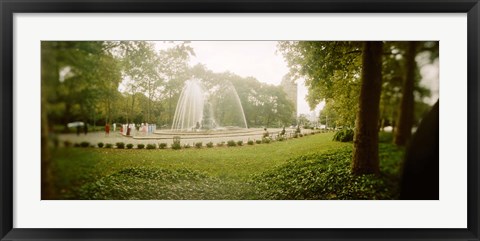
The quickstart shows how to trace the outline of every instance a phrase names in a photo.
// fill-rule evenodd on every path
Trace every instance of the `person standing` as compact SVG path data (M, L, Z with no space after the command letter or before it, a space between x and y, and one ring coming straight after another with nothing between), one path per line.
M84 126L83 130L84 128L84 135L87 135L88 131L88 124L85 122Z
M108 136L109 136L110 129L110 125L107 123L106 122L105 129L105 135Z

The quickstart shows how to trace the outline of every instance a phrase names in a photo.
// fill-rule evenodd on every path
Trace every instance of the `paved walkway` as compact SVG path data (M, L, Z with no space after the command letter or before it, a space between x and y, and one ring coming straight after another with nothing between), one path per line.
M135 145L140 144L152 144L167 143L169 147L173 142L173 135L151 134L144 136L132 137L124 136L118 131L114 133L110 133L107 137L104 132L91 132L86 135L82 134L78 135L74 133L70 134L59 134L58 136L61 144L67 140L73 143L89 142L91 144L96 146L99 142L105 143L110 143L114 145L118 142L122 142L126 144L130 143ZM248 140L253 140L262 139L263 131L262 129L258 128L258 130L245 132L244 134L236 133L235 135L227 133L220 135L197 135L199 134L182 136L181 141L182 145L187 143L193 146L195 142L202 142L204 146L207 142L212 142L215 144L222 142L226 142L230 140L238 141L242 141L246 144ZM282 130L281 128L275 129L268 129L270 134L276 135ZM286 129L287 134L294 133L295 129ZM302 133L310 133L312 130L302 129Z

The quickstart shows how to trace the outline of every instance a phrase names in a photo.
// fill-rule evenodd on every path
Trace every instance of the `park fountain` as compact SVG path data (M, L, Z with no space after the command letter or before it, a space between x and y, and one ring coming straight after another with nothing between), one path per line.
M229 83L217 88L212 88L210 92L205 89L199 80L194 79L186 81L179 98L174 117L171 130L177 132L182 132L218 130L225 130L232 129L247 128L246 120L241 102L237 92L233 85Z

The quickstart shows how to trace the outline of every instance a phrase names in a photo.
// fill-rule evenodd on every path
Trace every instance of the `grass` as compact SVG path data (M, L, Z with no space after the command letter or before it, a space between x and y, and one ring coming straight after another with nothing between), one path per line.
M271 175L279 170L285 170L292 161L305 156L314 156L319 157L337 152L342 153L344 165L338 167L348 171L348 159L345 155L351 154L351 143L335 142L331 141L333 133L324 133L286 141L236 147L193 148L177 150L168 149L162 150L111 149L99 148L59 148L53 152L55 193L54 199L209 199L275 199L279 197L274 195L263 189ZM382 152L391 154L388 158L393 170L397 166L400 154L389 149ZM275 179L277 183L281 183L281 179Z

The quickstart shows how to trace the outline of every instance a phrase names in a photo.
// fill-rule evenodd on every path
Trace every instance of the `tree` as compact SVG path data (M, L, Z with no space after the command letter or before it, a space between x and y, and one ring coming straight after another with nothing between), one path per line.
M279 47L289 65L292 76L305 77L305 83L309 88L307 100L312 108L322 101L326 101L328 105L333 105L338 119L342 119L341 123L348 125L355 119L354 155L352 161L352 174L379 173L378 152L378 130L379 108L381 89L383 42L355 42L341 41L319 42L301 41L303 42L280 42Z
M154 78L153 65L154 64L152 59L155 54L152 54L153 48L152 44L144 41L120 41L119 50L122 60L124 83L126 91L128 92L131 98L131 103L127 98L127 106L130 106L129 110L126 117L127 122L130 122L132 117L135 116L134 110L136 93L142 91L142 89L148 89L148 86Z
M408 44L408 49L406 55L406 67L405 76L402 88L402 96L400 106L400 110L398 122L398 128L395 134L395 144L402 146L405 145L411 136L411 132L413 124L414 116L414 96L415 76L416 66L415 57L417 53L416 46L417 48L417 43L411 40Z
M159 70L161 78L165 80L165 83L161 90L160 90L167 102L166 110L167 112L167 118L166 122L170 124L172 123L175 112L175 107L182 89L186 80L192 77L189 67L189 61L191 56L196 56L193 50L188 44L188 42L183 42L175 45L175 46L159 52Z
M58 64L56 56L58 46L53 42L49 42L43 41L41 47L41 95L41 171L41 199L48 199L52 196L54 196L53 189L54 191L51 159L51 155L48 144L49 142L49 123L47 105L48 107L48 95L53 92L52 87L58 79L58 72L59 74Z
M424 87L420 86L419 81L421 77L418 72L419 68L418 57L423 55L428 60L423 60L424 64L433 62L434 60L438 58L438 42L425 42L411 41L406 43L404 47L405 51L405 63L404 72L405 74L403 80L401 103L398 110L399 114L398 119L398 128L396 132L394 141L397 145L402 146L406 145L412 134L412 128L416 121L416 116L415 111L417 102L422 106L422 99L427 96L430 96L430 90Z
M379 173L378 142L378 129L379 111L382 77L382 66L383 42L365 42L363 47L362 60L361 85L359 104L359 108L355 125L354 146L352 165L352 170L354 174L360 174Z

